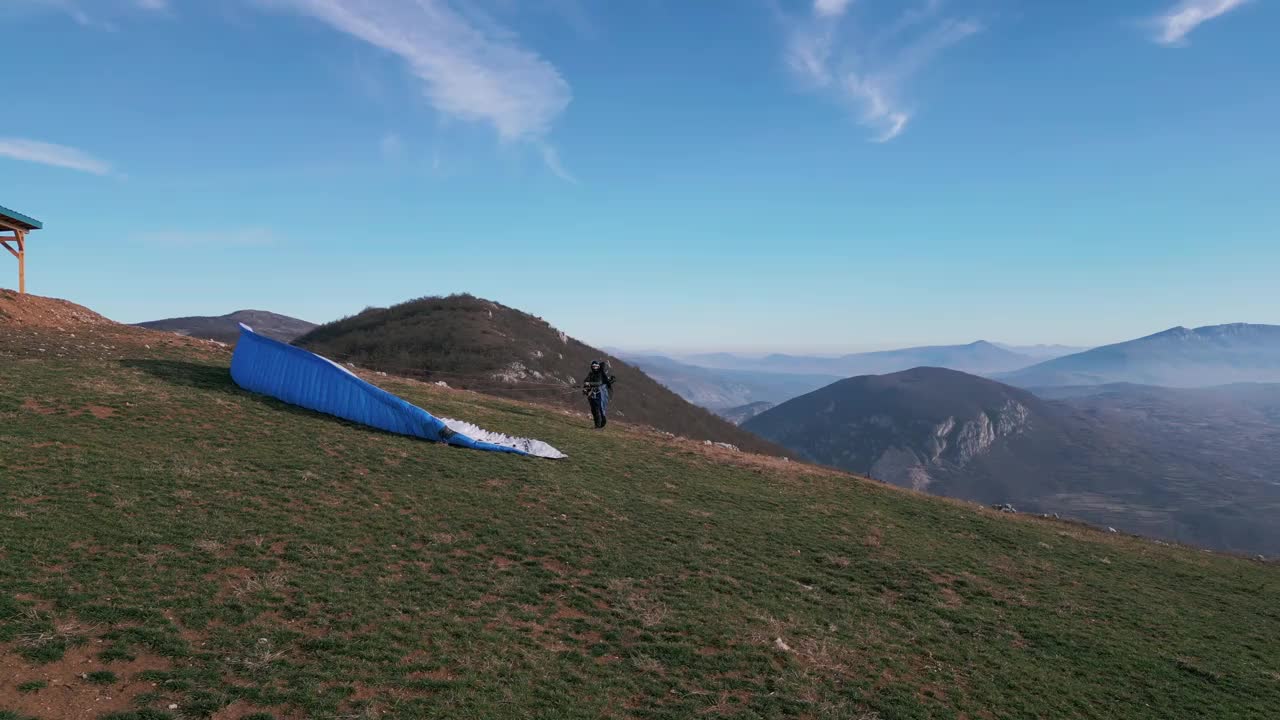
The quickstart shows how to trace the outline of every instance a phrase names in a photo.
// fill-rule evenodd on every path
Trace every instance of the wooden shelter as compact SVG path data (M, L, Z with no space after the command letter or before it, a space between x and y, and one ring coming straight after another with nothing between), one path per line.
M39 221L12 210L0 206L0 244L17 258L19 271L19 294L25 294L25 262L26 236L28 232L42 228L43 224Z

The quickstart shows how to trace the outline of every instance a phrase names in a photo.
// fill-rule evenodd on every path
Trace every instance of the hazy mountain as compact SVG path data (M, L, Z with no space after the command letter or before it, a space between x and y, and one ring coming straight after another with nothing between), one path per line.
M1125 384L1092 387L1093 392L1072 392L1055 388L1058 399L1104 427L1140 439L1145 445L1171 457L1194 456L1200 461L1211 464L1224 480L1243 479L1280 485L1280 384L1260 384L1249 383L1210 388L1179 389Z
M752 369L764 359L773 355L769 353L755 354L720 352L710 352L679 355L676 356L678 360L697 366L720 369Z
M297 339L295 344L337 360L501 396L533 400L586 412L587 402L578 390L593 358L607 359L618 379L611 404L611 417L620 422L645 424L691 438L725 442L761 452L779 455L780 449L706 410L694 406L631 365L566 335L539 318L497 303L467 295L421 298L386 308L370 308L354 316L324 325Z
M232 344L238 340L239 334L238 324L242 322L260 333L284 342L289 342L315 328L316 324L288 316L261 310L241 310L222 316L196 316L165 319L136 323L137 326Z
M700 366L727 369L837 376L842 377L873 374L885 374L922 366L948 368L976 374L998 373L1026 367L1037 362L1037 358L1011 351L986 341L978 341L964 345L914 347L894 350L852 354L833 357L775 354L759 357L738 356L726 353L712 353L684 357L685 361Z
M1139 533L1224 549L1272 554L1280 551L1280 385L1193 390L1116 386L1095 392L1061 391L1051 400L994 381L940 368L920 368L890 375L850 378L783 404L747 421L743 426L812 460L869 475L897 485L988 503L1013 503L1020 511L1052 512Z
M1009 351L1030 357L1038 361L1042 361L1082 352L1091 348L1086 347L1061 345L1057 344L1015 345L1003 343L993 343L998 346Z
M1175 387L1202 387L1244 382L1280 382L1280 326L1268 325L1230 324L1190 329L1179 327L1138 339L1102 347L1040 363L1024 369L996 376L998 380L1022 387L1047 387L1128 383Z
M754 417L776 406L774 403L766 402L754 402L743 406L718 410L717 414L735 424L740 425Z
M838 376L797 374L742 370L728 370L694 366L666 357L655 355L623 355L624 358L685 399L697 405L715 410L736 407L761 402L776 404L819 388L838 380Z

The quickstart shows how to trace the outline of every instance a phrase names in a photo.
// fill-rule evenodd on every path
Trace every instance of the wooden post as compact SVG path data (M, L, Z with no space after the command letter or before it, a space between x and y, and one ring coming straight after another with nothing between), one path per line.
M19 295L25 295L25 232L21 230L15 230L17 242L18 251L19 281Z
M20 223L11 223L4 219L0 219L0 245L18 260L19 279L18 288L19 295L25 295L25 242L27 230L20 226ZM14 241L12 246L9 241Z

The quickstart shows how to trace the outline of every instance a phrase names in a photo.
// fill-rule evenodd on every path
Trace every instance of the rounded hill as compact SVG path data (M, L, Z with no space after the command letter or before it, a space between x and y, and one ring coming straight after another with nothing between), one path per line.
M613 416L622 421L647 425L687 437L728 443L757 452L782 455L782 449L688 402L631 365L564 334L539 317L484 299L462 294L443 297L424 297L385 308L369 308L355 315L316 328L294 341L300 346L333 359L391 373L407 375L496 395L559 405L585 412L585 403L578 388L592 359L606 359L618 378L611 407Z

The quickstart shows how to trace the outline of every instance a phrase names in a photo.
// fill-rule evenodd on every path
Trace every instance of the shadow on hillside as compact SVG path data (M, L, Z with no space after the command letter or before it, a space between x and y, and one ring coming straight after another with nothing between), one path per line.
M179 387L216 392L259 403L275 411L314 419L317 418L346 427L352 431L377 435L389 434L382 430L284 402L272 397L248 391L235 384L226 366L210 365L183 361L142 359L130 359L121 361L122 366L142 371L155 378Z
M122 366L141 371L157 379L179 387L216 392L259 403L276 411L314 418L319 418L345 426L357 431L375 434L387 434L383 430L284 402L272 397L248 391L235 384L226 366L212 365L184 361L147 359L128 359L120 361ZM537 419L545 423L549 420L577 427L572 418L535 409L506 404L500 405L495 403L486 406L508 413Z
M176 386L220 393L254 401L268 406L272 409L303 416L324 418L342 424L363 429L370 428L329 415L286 403L268 396L248 391L235 384L226 366L210 365L182 361L142 359L122 360L122 366L142 371L155 378Z
M208 365L197 363L169 360L137 359L121 360L122 366L142 371L156 378L175 385L198 389L222 392L227 394L244 395L248 394L234 383L226 366Z

